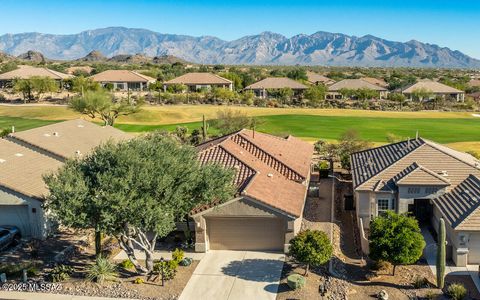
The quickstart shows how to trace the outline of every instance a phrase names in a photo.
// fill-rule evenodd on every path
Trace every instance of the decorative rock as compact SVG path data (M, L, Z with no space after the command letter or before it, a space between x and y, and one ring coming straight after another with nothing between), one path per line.
M7 280L6 273L1 273L0 276L0 281L1 283L5 283Z
M25 283L28 281L27 270L25 269L22 270L22 275L21 280L24 284Z
M388 300L389 298L388 294L385 290L381 290L378 294L378 299L381 300Z

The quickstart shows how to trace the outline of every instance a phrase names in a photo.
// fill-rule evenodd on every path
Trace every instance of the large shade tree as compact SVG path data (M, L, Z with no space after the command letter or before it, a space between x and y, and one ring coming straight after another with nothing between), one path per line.
M155 133L117 144L109 143L96 148L92 153L83 159L69 160L57 173L44 177L51 192L47 200L47 205L62 224L76 228L94 228L98 237L103 233L114 235L118 240L120 245L140 273L147 273L153 270L153 252L157 238L165 236L175 228L175 219L183 216L196 206L214 201L221 202L232 197L235 190L233 183L234 171L214 164L200 165L194 148L184 145L162 134ZM134 248L139 248L146 254L146 267L139 264L135 255Z
M397 265L414 264L421 256L426 244L419 227L418 222L415 218L404 214L397 214L392 211L388 211L381 216L376 217L370 224L369 248L370 252L369 256L374 260L381 260L389 262L393 265L393 275L395 275L395 270Z

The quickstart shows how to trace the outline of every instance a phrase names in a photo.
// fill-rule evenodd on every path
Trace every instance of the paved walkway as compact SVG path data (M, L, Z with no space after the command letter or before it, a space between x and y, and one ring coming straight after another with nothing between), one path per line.
M280 253L254 252L252 251L209 251L198 265L178 300L242 300L246 299L275 300L278 288L285 257L285 255Z
M78 296L59 294L43 293L21 292L8 292L0 291L0 300L33 300L31 299L38 300L113 300L114 298L96 297ZM125 298L116 298L117 299L130 300Z
M434 275L436 275L436 259L437 245L435 241L430 233L426 227L421 228L426 244L424 251L424 255ZM470 275L478 291L480 292L480 279L478 275L479 265L468 265L465 267L450 266L446 265L445 275Z

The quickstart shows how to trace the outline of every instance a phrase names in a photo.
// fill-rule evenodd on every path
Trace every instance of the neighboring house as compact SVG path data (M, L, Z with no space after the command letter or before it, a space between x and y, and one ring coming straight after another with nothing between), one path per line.
M379 92L380 99L386 98L388 94L388 90L385 88L371 83L361 79L345 79L335 83L328 87L328 91L326 97L328 99L344 99L344 95L342 95L342 90L352 90L367 89Z
M288 88L292 89L294 93L294 97L300 96L308 88L307 86L296 81L292 79L284 77L269 77L247 86L244 90L250 90L254 92L256 97L263 98L263 99L268 98L268 90L277 90L281 89Z
M465 92L457 89L435 81L427 80L423 80L411 85L406 88L402 89L402 93L408 98L413 100L415 93L420 91L427 92L431 94L428 98L440 96L439 97L456 99L454 100L459 101L465 101Z
M307 81L311 84L315 85L324 84L322 85L328 86L335 83L336 81L325 76L313 72L307 71L307 76L308 80Z
M480 101L480 92L476 92L474 93L468 94L469 97L471 97L476 101Z
M384 88L388 88L388 83L386 82L382 79L380 79L372 77L361 77L362 80L370 83Z
M18 69L4 73L0 74L0 88L9 87L13 86L13 81L17 79L28 79L32 77L47 77L55 80L58 82L60 87L63 87L63 83L65 80L73 78L73 76L56 71L46 68L39 68L30 66L22 65Z
M207 142L198 146L199 158L202 164L213 163L218 163L226 167L234 168L236 172L235 182L237 193L234 199L218 205L207 205L199 207L192 212L192 216L195 221L196 242L195 251L202 252L213 250L273 250L288 251L289 242L299 231L301 227L304 205L309 183L311 160L313 153L313 146L294 137L281 138L245 129Z
M142 91L148 88L149 85L156 82L156 79L139 73L134 71L126 70L108 70L89 77L92 81L99 82L103 86L109 84L113 85L113 89L123 91L129 90L134 91Z
M131 138L131 136L121 131L111 127L102 127L80 119L57 123L25 131L10 134L6 139L0 139L0 225L14 225L19 227L23 237L44 238L48 235L51 224L47 213L42 206L44 199L48 192L42 176L48 173L53 172L63 165L65 159L83 155L88 153L95 147L109 140L118 141Z
M421 226L431 226L437 231L439 218L445 219L447 229L448 253L457 266L480 263L480 161L469 155L421 138L417 138L359 152L352 154L351 159L354 194L357 219L361 233L368 231L370 221L387 210L392 210L398 213L411 213L419 222ZM368 241L362 237L361 242L363 251L368 253Z
M472 87L480 87L480 79L471 79L468 83L469 86Z
M225 88L233 91L233 83L232 81L212 73L187 73L171 80L164 82L163 87L165 92L169 85L183 85L187 86L188 91L195 92L203 89L220 88Z

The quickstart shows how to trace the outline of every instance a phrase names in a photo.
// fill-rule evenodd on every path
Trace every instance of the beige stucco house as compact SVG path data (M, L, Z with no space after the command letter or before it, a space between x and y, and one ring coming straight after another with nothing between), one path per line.
M30 237L43 239L50 233L51 223L47 212L43 206L44 199L48 192L42 177L46 173L53 172L63 165L64 161L68 158L81 156L90 152L93 148L110 139L118 141L130 138L131 136L121 131L111 127L102 127L80 119L57 123L20 132L14 132L4 139L0 139L0 225L13 225L19 228L23 237L30 238Z
M380 99L385 99L388 95L388 91L385 87L375 84L369 82L362 79L344 79L333 84L328 87L328 91L326 95L326 99L344 99L344 95L342 93L343 90L352 90L367 89L372 90L378 92Z
M305 85L292 79L284 77L269 77L252 84L244 88L244 90L250 90L254 92L256 97L264 99L268 98L268 94L269 90L277 90L285 88L293 89L294 97L300 96L304 91L309 88Z
M163 87L165 92L170 85L183 85L187 86L188 91L195 92L203 89L220 88L225 88L233 91L233 82L230 80L222 77L215 74L210 73L192 72L180 76L168 81L164 82Z
M362 249L368 253L368 230L370 221L386 210L393 210L399 213L410 213L417 218L421 226L431 225L437 231L439 218L445 219L447 229L448 255L458 266L480 263L480 162L468 154L456 151L445 146L421 138L417 138L355 153L351 157L354 194L357 219L362 235Z
M317 85L322 84L326 86L328 86L335 83L336 81L325 76L320 74L309 71L306 72L307 76L307 80L310 84Z
M421 91L430 93L431 95L427 98L441 97L447 99L447 98L454 99L457 101L465 101L465 92L438 82L430 80L423 80L418 82L403 89L402 92L407 98L412 99L414 98L415 92ZM420 100L426 100L425 98Z
M112 84L114 90L127 91L125 90L137 91L141 91L146 90L151 83L155 83L156 79L139 73L134 71L126 70L106 70L106 71L99 73L89 77L93 81L98 82L103 86L108 84Z
M289 242L300 230L305 200L309 182L311 159L313 152L313 146L294 137L281 138L249 130L243 130L213 140L197 146L201 164L218 163L226 167L233 167L236 171L235 184L237 188L236 198L219 205L210 205L199 207L192 212L192 216L195 221L196 244L195 249L199 252L224 249L233 250L264 250L287 251L289 246Z
M42 68L25 65L20 65L17 69L7 72L0 74L0 88L9 87L13 86L13 81L17 79L29 79L33 77L47 77L57 81L60 87L63 87L63 82L74 77L73 75L66 74L53 70L46 68Z

